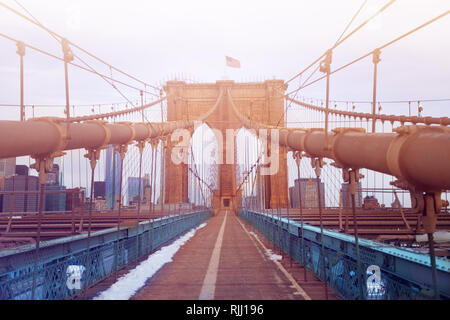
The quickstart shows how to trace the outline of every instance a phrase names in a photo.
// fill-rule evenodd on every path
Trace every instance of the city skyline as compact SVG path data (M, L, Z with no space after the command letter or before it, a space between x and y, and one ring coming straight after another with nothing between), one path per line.
M0 232L0 300L156 300L155 309L164 310L166 318L228 317L272 318L282 312L304 310L296 301L280 307L268 300L273 300L314 300L450 300L450 121L448 88L450 83L450 8L447 0L360 0L334 1L328 0L170 1L0 0ZM224 305L217 301L185 303L194 300L234 300Z

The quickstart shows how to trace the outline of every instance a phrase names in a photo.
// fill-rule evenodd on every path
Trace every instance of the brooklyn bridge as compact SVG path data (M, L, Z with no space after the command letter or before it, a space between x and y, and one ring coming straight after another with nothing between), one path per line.
M2 50L16 52L20 91L9 93L21 103L1 106L14 111L15 120L0 115L0 299L146 299L255 300L374 299L450 299L450 221L448 196L450 189L450 121L448 110L437 115L425 115L423 104L448 103L450 99L382 101L377 98L377 83L383 79L377 72L384 50L448 18L449 10L431 19L342 65L333 64L334 51L373 19L387 10L394 1L389 1L359 25L346 29L339 39L317 59L289 79L265 79L261 81L238 81L225 78L214 81L200 82L178 76L163 82L161 86L150 84L130 75L44 25L30 14L0 2L1 9L48 33L60 44L61 52L57 55L0 31ZM24 83L27 55L41 55L64 69L60 80L64 81L65 104L46 109L26 103L27 87ZM368 101L333 101L330 95L334 75L363 60L370 62L372 96ZM79 106L71 102L70 80L73 69L99 78L126 100L122 103ZM321 81L326 85L321 99L301 96L304 89ZM78 56L85 55L106 66L110 73L98 71ZM404 105L397 114L384 114L384 105ZM123 87L134 92L137 102L122 93ZM227 60L228 67L237 68L235 59Z

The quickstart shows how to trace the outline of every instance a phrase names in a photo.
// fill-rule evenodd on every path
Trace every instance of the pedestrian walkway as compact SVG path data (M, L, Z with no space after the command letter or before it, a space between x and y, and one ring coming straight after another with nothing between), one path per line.
M324 285L316 278L312 274L308 273L307 283L303 283L303 270L296 264L290 265L288 256L282 259L267 248L268 244L261 235L257 235L251 227L240 219L231 211L223 211L212 217L205 227L197 231L196 235L181 248L174 257L173 261L162 268L148 281L145 286L134 295L132 299L180 299L205 300L214 299L219 300L232 299L245 300L252 299L263 300L267 299L274 300L280 299L285 300L297 299L299 300L324 299ZM328 289L328 298L337 299L336 295Z

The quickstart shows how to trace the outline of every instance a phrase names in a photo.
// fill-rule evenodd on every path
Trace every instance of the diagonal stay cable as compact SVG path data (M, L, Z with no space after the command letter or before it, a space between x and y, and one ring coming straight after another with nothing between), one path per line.
M368 0L364 0L362 4L355 13L347 24L343 31L334 44L332 48L334 49L335 48L346 39L351 35L349 35L344 39L342 41L342 39L344 35L366 4ZM318 65L314 70L308 77L305 81L301 82L301 86L300 84L299 89L295 94L294 99L296 98L297 94L317 71L320 67ZM284 111L282 115L280 118L277 123L277 127L278 126L284 116L285 116ZM356 31L360 29L364 25L360 25L359 27L353 30L351 34L355 33ZM292 101L290 101L285 111L287 113L288 109L291 107ZM388 6L384 6L381 11L375 14L374 17L378 14ZM325 54L325 53L318 59L320 60ZM290 80L289 80L285 83L289 83ZM392 1L388 4L390 5L393 1ZM314 64L317 62L315 60ZM370 21L369 19L367 22Z
M18 40L10 36L0 33L0 37L2 37L13 42L21 42L25 45L24 46L42 54L46 55L57 60L64 62L64 59L55 55L44 50ZM141 92L141 89L126 83L119 80L114 79L110 77L95 71L89 69L78 64L71 62L69 62L69 64L76 67L91 73L99 75L120 84L136 90Z
M127 97L115 86L114 81L113 79L111 83L109 80L105 78L105 76L99 73L91 66L76 54L73 54L75 58L76 58L80 61L86 66L98 75L106 82L110 85L129 103L134 106L134 105L131 100ZM45 30L48 30L33 14L22 5L20 3L18 0L14 0L36 23L37 24L42 28ZM61 40L54 34L48 31L47 31L60 45L62 40ZM148 93L152 95L157 96L156 94L149 92Z
M147 83L127 73L108 63L102 59L91 53L78 45L74 43L69 40L67 40L69 44L75 47L81 51L102 63L124 75L134 80L152 88L156 90L160 90L161 88L155 86ZM61 39L65 39L66 38L44 26L34 21L28 17L0 1L0 5L10 11L40 28Z
M424 23L402 35L390 41L375 49L375 50L379 49L379 50L383 49L404 38L416 32L434 22L442 18L450 13L450 9L432 19L427 21ZM330 74L333 74L344 69L357 62L362 60L367 57L373 54L374 50L373 50L361 56L342 66L330 72ZM304 85L303 88L308 87L309 86L327 77L324 75ZM285 96L288 96L298 91L302 88L298 88L286 94Z
M341 36L331 49L332 50L336 48L337 47L363 27L369 22L384 11L385 10L396 1L394 0L390 0L390 1L362 23L352 30L348 35L343 38L342 39L342 34ZM325 52L304 69L285 82L288 83L295 79L305 72L319 61L325 56L327 52ZM362 7L357 11L357 12L354 17L349 24L350 24L359 13L361 11ZM348 29L349 25L348 26L344 29ZM343 35L345 32L344 30Z

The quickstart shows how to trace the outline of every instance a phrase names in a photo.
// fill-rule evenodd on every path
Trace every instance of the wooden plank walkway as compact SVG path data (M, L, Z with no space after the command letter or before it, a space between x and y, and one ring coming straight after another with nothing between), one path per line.
M197 231L196 235L185 244L175 255L173 261L161 268L131 299L169 299L206 300L210 299L223 300L284 300L325 299L324 285L313 275L307 271L307 282L303 281L303 269L296 263L291 264L288 257L278 260L271 260L268 253L269 242L255 231L249 224L245 223L231 211L222 211L211 219L205 227ZM328 288L328 299L338 299L337 295Z

